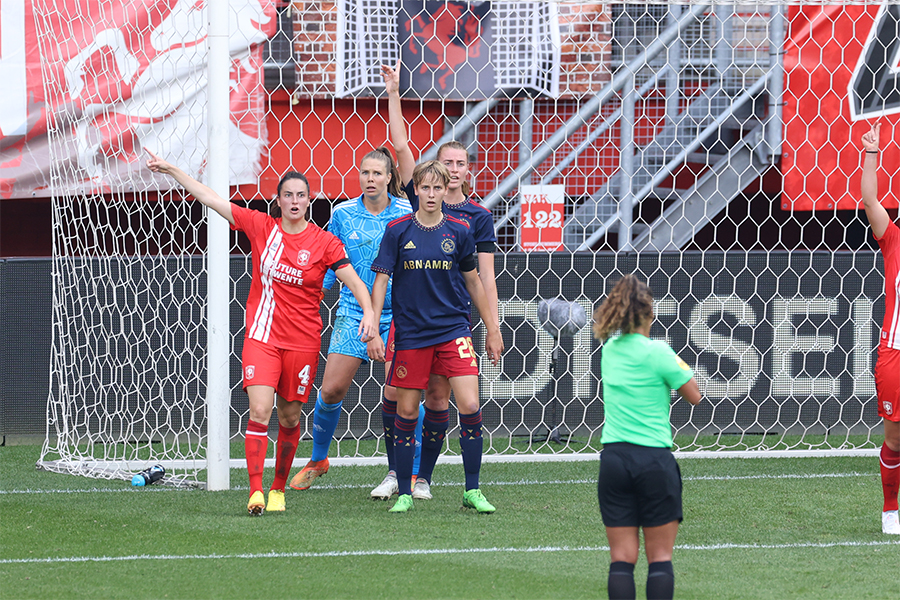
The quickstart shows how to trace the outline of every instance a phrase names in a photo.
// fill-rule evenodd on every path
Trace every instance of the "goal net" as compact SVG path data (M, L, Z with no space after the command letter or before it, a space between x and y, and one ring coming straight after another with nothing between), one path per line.
M461 2L426 0L305 1L229 0L230 97L209 94L206 7L203 2L139 0L118 9L92 0L33 1L48 122L42 150L54 209L54 334L47 437L40 465L95 476L124 477L154 462L166 464L186 483L202 483L207 454L207 229L203 208L143 169L142 147L152 148L202 180L209 169L206 115L211 103L230 106L229 169L232 201L267 211L281 173L299 169L311 179L312 220L325 227L334 204L359 195L358 162L369 149L390 143L380 64L402 64L403 109L418 158L435 158L437 145L453 138L469 147L473 193L493 214L499 243L495 262L506 353L497 368L482 360L481 393L488 459L590 458L598 452L603 410L599 346L587 326L557 339L541 327L539 301L556 298L580 304L589 315L622 274L635 272L648 281L656 298L653 337L666 340L694 370L705 399L697 408L674 398L671 411L677 450L689 453L871 453L881 443L873 371L884 306L883 261L859 205L860 138L873 118L892 123L900 109L893 59L900 34L900 7L865 5L652 4L592 2ZM364 364L348 394L330 455L346 461L381 461L384 455L380 409L383 367ZM251 264L246 239L232 233L230 255L230 464L240 466L249 404L239 385L244 313ZM898 206L892 178L900 155L883 127L880 192L890 211ZM321 378L338 294L333 289L324 297ZM444 460L456 459L459 451L451 430ZM475 347L483 346L483 328L475 325ZM302 430L310 432L312 410L307 410Z

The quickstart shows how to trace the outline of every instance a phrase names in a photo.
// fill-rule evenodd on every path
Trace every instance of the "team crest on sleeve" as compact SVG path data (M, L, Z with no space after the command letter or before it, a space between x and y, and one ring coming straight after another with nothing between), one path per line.
M689 371L690 369L689 365L682 359L680 357L676 356L676 363L680 368L684 370Z
M253 365L248 365L245 369L245 377L249 380L254 378L255 372L255 366Z
M298 265L302 267L307 265L309 261L311 254L308 250L300 250L298 257Z
M441 250L446 254L452 254L455 250L455 241L451 238L445 238L441 243Z

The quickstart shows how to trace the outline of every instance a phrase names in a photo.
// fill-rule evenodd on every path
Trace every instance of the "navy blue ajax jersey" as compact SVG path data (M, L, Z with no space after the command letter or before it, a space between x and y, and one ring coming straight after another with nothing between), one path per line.
M455 280L462 277L459 269L470 270L474 267L475 244L469 227L465 222L445 214L441 222L433 227L423 227L413 213L399 218L389 223L382 240L379 252L371 267L373 271L393 276L392 299L395 333L395 349L400 350L423 348L471 335L468 298L462 299L455 289Z
M491 211L470 198L468 196L464 202L456 204L443 203L442 212L465 222L469 225L470 229L477 251L485 245L489 245L492 250L496 246L497 241L494 229ZM414 185L411 180L404 188L412 208L413 213L418 210L419 202ZM454 288L459 296L469 303L470 297L461 273L454 283Z

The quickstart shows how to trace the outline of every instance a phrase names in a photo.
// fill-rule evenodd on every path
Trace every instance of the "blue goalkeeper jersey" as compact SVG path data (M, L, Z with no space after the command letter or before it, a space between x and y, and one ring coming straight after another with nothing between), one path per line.
M352 265L371 293L376 274L371 269L372 263L378 253L383 235L389 222L411 212L411 206L408 200L391 196L389 206L378 215L374 215L366 208L362 196L342 202L334 207L327 229L342 241ZM341 290L336 317L347 316L359 320L363 315L361 307L348 287L344 286ZM381 318L381 323L388 323L392 320L391 289L391 282L389 282L387 296ZM330 290L336 279L335 272L328 270L322 286Z
M494 253L497 241L493 223L493 219L491 211L473 200L468 196L464 202L456 204L449 204L445 201L442 207L442 212L464 221L469 225L472 236L476 246L476 252ZM412 207L413 212L418 211L419 201L414 185L411 180L404 188ZM454 283L454 289L466 302L470 302L469 292L460 273Z
M445 213L443 220L435 227L423 227L413 213L392 221L385 232L379 252L371 267L374 272L389 274L393 276L392 303L394 311L395 349L400 350L423 348L471 335L470 328L468 300L461 298L454 288L455 279L462 277L461 272L475 269L475 244L468 224Z

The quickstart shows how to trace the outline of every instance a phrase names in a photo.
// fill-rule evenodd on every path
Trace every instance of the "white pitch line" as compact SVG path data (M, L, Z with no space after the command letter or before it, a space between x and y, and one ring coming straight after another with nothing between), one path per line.
M586 552L601 552L610 551L608 546L539 546L522 548L508 547L416 549L402 550L371 550L314 552L275 552L251 554L137 555L121 556L73 557L58 557L15 559L0 559L0 564L48 564L164 560L178 561L187 560L257 559L264 558L333 558L379 556L414 556L501 553ZM815 548L820 549L846 547L900 546L900 540L861 542L852 541L823 543L761 544L676 545L676 550L689 551L712 551L736 549L746 550L761 549L769 550Z
M849 473L799 474L781 474L775 475L765 474L738 476L689 476L683 477L683 481L721 481L801 479L839 478L862 477L875 477L879 475L875 472L870 473L850 472ZM167 487L132 488L128 487L121 488L93 488L48 490L34 489L12 490L0 490L0 495L17 494L49 494L96 493L137 493L183 491L198 491ZM511 486L596 484L596 478L588 479L560 480L541 480L523 479L512 481L482 481L483 485L490 486ZM316 484L315 489L325 490L334 489L370 489L378 483L363 484ZM459 486L464 482L433 482L432 487ZM231 487L232 491L248 490L245 486Z

